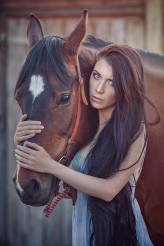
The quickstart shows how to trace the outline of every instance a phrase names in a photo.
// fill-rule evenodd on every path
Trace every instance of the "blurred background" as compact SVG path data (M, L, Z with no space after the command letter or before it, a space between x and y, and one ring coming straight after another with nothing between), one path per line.
M31 12L35 14L40 20L44 31L45 36L52 35L66 36L70 34L78 22L83 9L88 9L89 16L87 33L103 39L117 43L125 43L137 48L159 53L164 53L164 0L64 0L1 0L0 5L0 106L0 246L64 246L71 246L71 215L72 205L71 201L66 200L61 202L55 209L49 219L45 218L42 212L42 208L35 208L22 204L17 195L12 180L12 175L16 165L14 154L15 145L14 147L13 137L20 113L17 103L15 102L13 94L19 71L24 61L27 54L28 48L26 37L26 30Z

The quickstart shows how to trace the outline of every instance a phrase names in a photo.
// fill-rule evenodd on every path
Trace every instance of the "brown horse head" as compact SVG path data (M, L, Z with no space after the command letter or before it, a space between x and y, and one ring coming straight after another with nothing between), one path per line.
M15 96L23 114L26 113L29 120L36 120L41 121L44 126L44 130L30 140L44 147L54 160L59 160L65 153L69 139L73 131L76 122L79 102L81 106L79 125L76 131L75 141L76 143L70 154L71 159L76 151L92 137L95 132L92 123L97 114L92 110L90 105L85 105L81 99L79 100L80 86L79 81L80 73L78 61L78 53L80 45L85 36L86 28L86 23L87 13L84 11L80 21L75 29L68 38L64 38L53 36L44 38L42 28L40 22L35 16L31 15L27 32L27 36L30 49L29 53L23 66L15 90ZM47 203L53 191L55 178L51 175L38 173L17 166L13 179L15 183L16 189L22 201L26 204L37 206L43 205ZM93 64L89 63L88 72L84 74L84 80L88 81ZM88 98L87 88L85 85L85 92ZM90 123L85 126L86 119ZM21 145L26 145L26 142L22 142ZM86 63L92 60L88 58Z

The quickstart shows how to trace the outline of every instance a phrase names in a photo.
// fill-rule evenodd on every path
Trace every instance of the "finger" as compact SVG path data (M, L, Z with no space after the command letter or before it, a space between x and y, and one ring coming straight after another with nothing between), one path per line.
M19 145L20 143L21 142L29 139L35 136L35 134L31 134L31 137L30 135L26 136L19 137L17 136L14 141L15 141L16 145Z
M21 142L25 140L27 140L35 136L35 134L29 134L29 135L18 137L17 138L18 141Z
M33 169L30 165L20 162L22 161L16 160L17 164L24 168L33 170Z
M17 136L20 137L32 134L39 133L41 132L41 129L35 129L29 130L30 129L27 130L17 131Z
M33 161L20 156L17 154L15 154L16 159L21 162L27 164L33 164Z
M27 145L32 148L36 150L38 150L38 151L43 149L43 147L35 143L29 142L27 142Z
M27 126L22 125L18 125L17 128L17 132L20 133L24 134L35 133L40 133L42 129L43 131L44 127L45 126L39 125L25 125Z
M26 120L27 118L27 114L25 114L21 116L20 121L21 122Z
M42 122L38 121L26 120L28 121L20 122L20 124L24 125L28 125L27 124L29 125L31 124L34 125L32 124L36 125L40 125L41 123Z
M26 153L21 151L18 149L15 150L16 155L19 155L17 156L22 157L28 160L34 161L33 160L35 159L33 155L29 154Z
M19 145L19 143L25 140L27 140L35 136L35 133L31 134L23 136L21 135L23 134L16 134L14 137L14 142L17 144L15 145Z
M18 127L29 127L33 126L36 127L40 127L41 126L41 122L39 121L26 121L18 123Z
M34 150L24 146L18 145L17 148L19 150L31 155L34 155L36 151L37 150Z
M16 135L17 138L25 137L31 135L35 135L35 131L33 130L29 130L27 131L17 132ZM39 133L39 132L38 131L38 133Z

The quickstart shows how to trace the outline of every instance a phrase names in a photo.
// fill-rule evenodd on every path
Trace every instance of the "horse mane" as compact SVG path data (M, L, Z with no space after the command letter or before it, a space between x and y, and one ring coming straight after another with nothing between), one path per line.
M15 94L18 88L19 89L21 85L25 80L30 79L31 75L34 73L47 74L46 71L47 64L48 64L50 68L60 81L63 82L66 87L70 86L69 85L69 82L72 77L72 76L69 70L66 66L62 55L62 49L65 38L63 37L53 36L49 36L44 38L35 45L29 52L25 61L24 65L23 65L19 74L15 89Z
M101 39L97 38L93 37L95 36L89 35L87 37L86 35L85 41L84 39L83 45L89 48L96 49L103 47L107 45L112 44L112 42L105 41Z
M105 41L101 39L95 37L91 35L88 35L83 42L83 45L89 47L94 48L98 48L96 49L103 47L107 45L113 44L113 42ZM154 60L158 63L161 63L161 65L164 65L164 54L155 53L140 49L136 49L140 54L143 58L148 58L146 59Z
M141 56L143 60L143 65L146 71L151 74L153 73L154 75L161 74L163 77L164 75L164 68L163 70L164 64L164 55L147 51L142 50L140 49L136 49L139 53ZM85 47L91 50L96 50L105 46L112 44L112 42L105 41L101 39L95 37L91 35L88 35L85 39L83 43L84 47Z
M164 63L164 56L163 54L155 53L147 51L141 50L142 49L137 49L137 50L141 56L143 60L143 64L145 72L154 76L157 76L163 78L164 76L164 69L163 71Z
M164 54L156 53L145 50L137 49L138 52L144 57L146 57L150 59L156 59L160 61L163 61L164 63Z

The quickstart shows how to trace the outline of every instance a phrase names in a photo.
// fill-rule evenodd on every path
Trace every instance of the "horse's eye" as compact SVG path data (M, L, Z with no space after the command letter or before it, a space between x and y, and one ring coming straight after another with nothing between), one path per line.
M66 104L70 99L71 95L69 94L62 94L59 100L58 104Z

